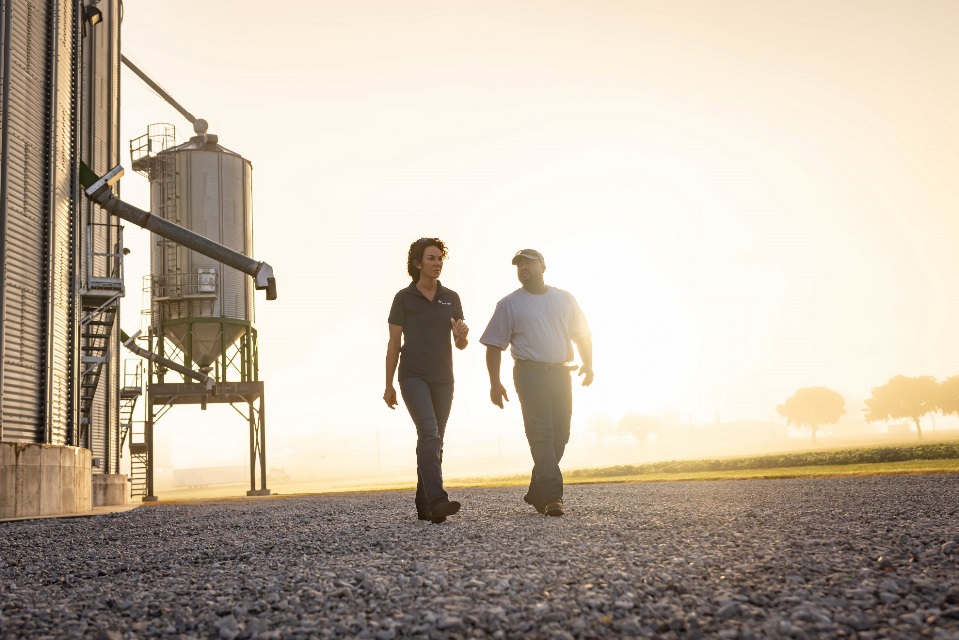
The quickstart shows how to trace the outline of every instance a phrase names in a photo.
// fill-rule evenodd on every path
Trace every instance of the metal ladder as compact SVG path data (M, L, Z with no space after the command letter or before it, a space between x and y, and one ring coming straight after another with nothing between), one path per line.
M124 382L120 392L120 424L121 432L120 449L123 447L132 430L133 416L138 399L142 396L142 373L143 369L142 362L128 360L124 361Z
M160 192L155 200L156 209L154 213L164 219L177 224L181 224L177 203L176 180L176 157L171 153L162 153L155 158L155 171L159 178L155 183L154 188ZM157 236L157 242L161 255L161 263L164 269L163 273L168 275L180 273L180 245L169 240ZM179 292L174 290L177 284L168 278L165 283L167 296L178 296Z
M175 145L175 127L167 123L157 123L148 126L146 134L130 141L130 151L134 170L148 178L151 183L151 213L163 219L177 224L181 224L177 203L178 199L177 186L177 159L174 153L167 151ZM151 261L154 266L159 266L162 274L176 274L180 272L181 252L179 245L159 236L153 236L153 245L151 249ZM174 281L167 282L167 278L159 276L155 284L162 296L176 296Z
M143 368L142 361L128 361L124 362L124 381L120 394L120 418L121 434L120 449L129 441L131 456L131 472L129 476L131 497L143 496L146 492L146 466L145 462L146 448L143 436L143 421L134 421L133 417L138 400L143 394L142 382Z
M147 493L148 448L145 439L145 421L141 420L131 421L129 448L131 456L130 483L130 498L144 497Z
M117 292L106 289L99 289L94 291L84 291L81 297L84 316L80 326L81 332L80 418L80 445L88 445L89 429L92 418L92 408L103 366L107 363L110 356L110 342L122 292Z

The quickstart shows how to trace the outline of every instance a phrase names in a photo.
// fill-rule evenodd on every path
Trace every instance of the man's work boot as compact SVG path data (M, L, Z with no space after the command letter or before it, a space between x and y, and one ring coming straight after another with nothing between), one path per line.
M554 500L547 503L545 507L544 512L546 516L555 516L553 517L563 516L565 512L564 507L562 500Z
M538 513L543 514L545 513L545 508L543 504L535 501L531 498L529 494L525 494L523 499L526 503L534 507L534 508Z
M461 504L456 501L449 501L444 504L437 507L432 510L431 519L432 522L437 524L445 521L447 517L455 514L460 510Z

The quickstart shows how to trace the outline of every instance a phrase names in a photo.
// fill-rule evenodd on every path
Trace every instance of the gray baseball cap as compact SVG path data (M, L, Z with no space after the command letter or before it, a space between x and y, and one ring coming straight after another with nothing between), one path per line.
M522 249L515 254L512 260L511 264L516 265L519 259L523 258L540 261L545 268L545 261L541 253L533 249Z

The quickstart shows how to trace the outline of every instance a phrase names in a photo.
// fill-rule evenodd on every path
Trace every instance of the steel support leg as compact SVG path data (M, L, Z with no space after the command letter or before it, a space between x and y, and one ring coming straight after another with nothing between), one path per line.
M259 410L255 410L255 400L249 403L250 445L250 473L251 489L247 492L247 496L268 496L271 492L266 488L265 445L265 399L262 395L259 399ZM260 472L260 489L256 489L256 470L257 462L259 462Z
M154 492L154 429L155 417L154 408L148 391L147 406L147 421L145 425L145 437L147 448L146 483L146 494L142 499L143 502L152 502L158 499Z

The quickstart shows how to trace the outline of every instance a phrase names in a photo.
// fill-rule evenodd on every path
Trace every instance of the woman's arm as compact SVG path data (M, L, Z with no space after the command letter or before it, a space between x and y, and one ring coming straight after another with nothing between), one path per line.
M389 408L393 410L398 403L393 382L398 362L401 344L402 326L399 325L389 324L389 338L385 362L386 368L386 381L385 390L383 398Z
M454 343L457 348L461 350L465 349L468 344L467 336L469 331L469 328L463 319L457 320L451 318L453 336L454 338Z

